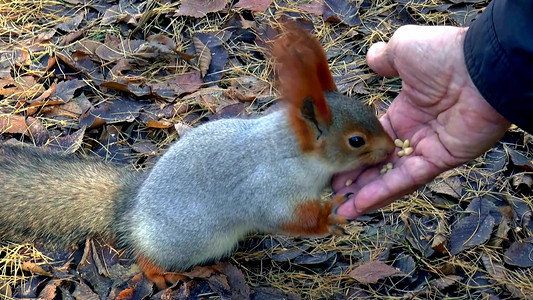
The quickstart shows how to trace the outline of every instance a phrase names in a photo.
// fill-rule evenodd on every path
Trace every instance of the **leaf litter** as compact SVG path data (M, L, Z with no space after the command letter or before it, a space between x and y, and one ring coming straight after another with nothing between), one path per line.
M458 1L357 1L335 0L287 1L260 0L231 2L194 0L180 1L41 1L17 0L0 3L3 30L0 36L0 141L10 143L29 143L51 151L97 155L135 169L149 167L160 153L193 126L219 118L262 114L276 102L275 82L267 54L268 44L276 35L280 19L291 18L316 34L325 48L335 80L343 93L359 97L383 111L401 88L401 80L380 78L366 67L365 54L372 42L386 41L399 26L407 24L470 25L489 2L480 0ZM318 239L296 239L267 235L250 235L231 258L221 263L192 270L187 281L157 293L126 254L92 239L74 248L52 251L28 244L18 245L0 241L0 291L3 296L48 299L59 298L147 298L160 299L212 297L271 299L369 298L382 299L393 297L428 298L491 298L525 297L532 294L532 191L532 136L513 127L495 147L476 160L439 176L434 182L378 212L368 214L347 227L347 236Z

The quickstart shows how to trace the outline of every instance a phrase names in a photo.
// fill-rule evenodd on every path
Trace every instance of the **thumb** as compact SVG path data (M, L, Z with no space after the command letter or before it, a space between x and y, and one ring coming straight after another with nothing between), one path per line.
M383 42L378 42L371 46L367 53L367 62L370 68L381 75L387 77L393 77L398 76L398 73L394 66L392 61L393 57L391 54L387 43Z

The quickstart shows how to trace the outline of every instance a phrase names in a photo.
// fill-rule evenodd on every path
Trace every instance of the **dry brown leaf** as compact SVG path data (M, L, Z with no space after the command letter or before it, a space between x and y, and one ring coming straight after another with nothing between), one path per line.
M211 58L211 53L208 47L204 44L202 42L199 38L195 37L193 37L193 42L197 56L198 56L198 64L201 72L202 78L207 74L211 62L212 56Z
M349 273L349 276L353 278L359 282L359 283L366 284L376 283L380 280L388 277L395 276L405 276L405 274L399 270L380 261L371 261L363 264L357 267Z
M28 129L26 123L25 117L24 116L16 115L12 115L10 116L0 116L0 133L11 133L24 134L26 133Z
M532 258L533 250L533 243L528 242L515 241L511 245L505 252L504 261L508 264L524 268L528 268L533 267L533 256Z
M270 86L268 82L264 81L252 76L244 76L232 79L230 82L230 86L228 89L228 97L244 102L248 101L252 101L256 99L260 95L269 90Z
M161 128L159 129L169 128L173 126L173 123L167 121L161 120L151 120L153 119L147 121L146 127L151 128Z
M157 145L151 142L147 141L141 141L143 142L138 142L133 144L131 147L135 152L146 154L153 155L157 154L158 150L158 149Z
M448 253L448 251L446 248L447 237L447 233L446 229L448 225L446 221L442 219L439 219L438 222L437 228L436 228L434 236L431 247L435 250L441 253Z
M319 15L319 16L324 14L325 6L324 0L312 0L299 5L298 4L298 9L304 12L306 12L312 14Z
M46 285L42 290L39 295L39 298L43 300L52 300L56 298L57 290L58 286L61 284L61 280L53 280L46 284Z
M181 5L177 11L174 16L189 16L197 18L201 18L206 16L208 12L209 13L221 11L223 9L224 9L228 2L228 0L182 0Z
M151 91L150 87L144 84L144 79L142 78L125 77L121 77L114 80L102 82L100 85L102 87L114 89L116 90L133 94L136 96L141 97L151 95Z
M80 116L83 112L80 106L76 103L72 102L68 102L68 103L58 105L51 107L51 109L50 110L46 112L47 116L55 117L56 116L68 117L69 118L76 119L80 117Z
M71 154L77 151L81 146L85 132L86 128L87 127L83 127L71 134L66 136L58 137L50 141L48 145L47 149L55 151L60 151L67 154Z
M178 96L185 93L191 93L197 91L204 83L201 77L201 72L195 70L188 73L176 76L167 82L172 85Z
M158 34L154 34L154 35L149 36L145 39L149 42L153 42L158 43L162 45L165 45L170 51L174 51L176 48L177 47L175 42L169 37L165 35Z
M46 90L42 84L36 82L35 78L32 76L21 76L15 80L8 78L0 79L0 95L5 96L11 97L12 99L29 100L34 98L38 95L42 94Z
M71 32L77 29L85 17L85 10L80 10L75 16L71 18L67 17L67 20L66 20L58 25L57 28L66 32Z
M499 247L504 241L508 241L508 233L510 229L509 222L507 217L503 217L499 224L496 232L493 239L491 240L490 245Z
M526 294L520 289L513 285L508 283L509 281L507 277L507 271L504 265L492 259L487 253L482 253L481 260L486 270L489 274L497 283L502 284L516 297L523 298ZM529 294L533 293L533 289L530 289Z
M46 271L40 266L33 262L27 261L26 261L22 263L21 268L23 271L27 271L33 273L31 274L35 274L47 276L51 276L51 273L47 271Z
M430 190L436 193L450 196L451 197L459 199L463 193L463 189L460 178L457 176L451 176L440 180L435 180L427 186L431 189Z
M59 82L56 87L52 92L50 96L51 100L60 100L64 103L66 103L72 99L76 90L87 85L83 80L75 79Z
M206 279L208 278L218 271L215 267L216 266L198 266L193 268L190 272L189 272L180 273L190 278L199 278Z
M54 92L57 86L58 85L54 82L53 82L50 87L46 90L38 97L28 102L31 103L36 103L41 102L49 98Z
M201 89L196 92L185 96L180 100L184 103L192 103L200 106L204 108L209 110L210 112L217 113L227 106L234 104L239 102L236 100L230 99L227 95L227 90L216 87L210 87Z
M437 289L438 290L442 290L459 282L463 279L463 277L456 275L450 275L438 279L434 281L431 285Z
M254 12L262 12L266 11L271 4L273 0L240 0L235 6L235 7L250 10Z

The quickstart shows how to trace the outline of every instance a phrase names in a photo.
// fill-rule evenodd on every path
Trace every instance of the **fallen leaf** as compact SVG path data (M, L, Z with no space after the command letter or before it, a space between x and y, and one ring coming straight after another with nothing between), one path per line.
M446 195L458 199L460 199L464 192L462 185L461 179L457 176L452 176L450 177L442 178L441 180L437 179L429 184L428 186L430 190L436 193Z
M431 286L435 287L438 290L442 290L451 286L455 284L460 283L463 278L463 277L456 275L450 275L439 278L433 282L432 282Z
M25 134L28 129L26 124L26 120L24 116L16 115L12 115L8 116L0 116L0 133L12 133Z
M486 210L481 210L468 216L462 218L453 226L450 238L450 251L453 256L464 250L484 243L489 239L496 222L495 218ZM479 197L476 201L482 201Z
M515 166L520 167L528 171L533 171L533 161L523 154L511 148L506 145L503 146L505 150L509 156L511 161Z
M238 103L238 100L233 100L227 97L227 91L223 89L216 87L211 87L198 90L198 91L183 97L180 102L185 103L193 103L202 107L212 112L216 113L220 111L227 106Z
M294 263L296 264L303 265L310 265L319 264L323 263L336 256L337 252L335 251L331 251L329 252L318 253L312 254L304 254L300 255L294 259Z
M505 252L504 261L508 264L520 267L528 268L533 266L533 244L529 242L523 242L517 241L512 243L509 248Z
M193 42L197 56L198 56L198 63L202 78L207 74L211 61L211 53L209 49L207 47L199 38L195 37L193 37Z
M409 217L411 218L403 218L404 222L409 226L406 226L407 233L406 238L409 242L411 246L419 251L426 257L431 256L434 252L433 248L431 247L433 238L437 227L437 223L435 219L428 216L420 217L414 216Z
M74 17L66 17L67 19L59 24L56 28L66 32L71 32L77 29L78 27L84 19L85 17L85 12L84 10L80 10Z
M46 115L50 117L66 117L70 118L75 119L79 118L83 111L79 104L74 102L69 102L67 103L53 106L50 110L46 112Z
M58 44L60 46L65 46L70 44L84 37L86 32L87 31L83 29L81 30L73 31L62 37L61 38Z
M201 73L195 70L194 71L173 77L172 79L168 81L168 84L174 86L174 90L176 91L176 95L181 95L187 93L191 93L197 91L204 83L201 77Z
M502 264L497 261L492 259L486 252L481 255L481 260L486 270L490 275L496 282L505 286L513 296L517 297L522 298L526 295L523 291L512 284L509 283L507 272L506 268ZM531 293L533 289L529 289ZM532 294L528 293L526 294Z
M9 283L2 280L0 280L0 295L4 296L7 298L11 298L13 293L11 287Z
M131 146L134 151L140 153L146 154L153 155L157 154L158 150L158 149L157 145L151 142L145 141L141 142L139 142L135 143Z
M325 8L325 4L324 0L310 0L312 1L307 1L297 6L298 9L304 12L320 16L324 14Z
M27 271L33 274L35 274L47 276L51 276L51 273L47 271L45 271L42 267L35 263L30 261L24 261L21 266L21 268L23 271Z
M110 102L101 103L98 107L91 109L86 113L80 117L80 125L89 128L93 128L96 126L100 126L106 123L129 122L133 122L140 114L139 110L147 104L126 98L116 99Z
M353 278L362 284L369 284L376 283L380 280L388 277L395 276L403 276L407 275L395 268L388 265L383 262L379 261L371 261L361 265L357 267L349 273L349 276Z
M197 18L206 17L207 13L218 12L225 8L228 2L227 0L182 0L179 8L173 16L189 16Z
M266 81L260 80L253 76L244 76L236 78L230 80L230 86L228 89L228 96L233 99L241 101L252 101L256 99L258 95L260 95L268 91L271 85Z
M128 283L128 287L119 293L115 299L116 300L123 300L142 299L146 299L152 294L153 283L149 281L140 273L134 276Z
M105 81L100 84L100 87L108 88L132 94L138 97L148 96L152 94L150 87L146 85L143 78L125 77L121 77L113 80Z
M198 33L194 34L193 40L195 38L202 42L202 44L206 46L209 49L211 57L208 70L203 78L205 83L212 84L218 82L223 76L226 63L228 62L229 55L223 45L232 35L232 32L228 31L221 31L215 34L203 33Z
M120 1L118 5L115 5L106 10L102 18L101 23L103 25L108 25L120 21L122 21L132 25L137 25L137 20L141 15L137 13L139 8L135 6L132 2L126 1Z
M250 299L250 289L246 282L243 272L233 265L229 263L225 262L226 263L217 263L215 267L217 269L222 273L226 275L226 279L229 286L229 291L230 289L232 299Z
M174 101L177 97L182 95L186 93L196 92L204 83L201 77L201 73L197 70L181 75L177 75L167 80L163 81L158 81L157 83L149 84L151 88L152 93L170 102Z
M148 120L146 127L151 128L158 128L162 129L169 128L173 126L173 123L167 121L161 120Z
M61 284L61 280L51 280L51 281L46 284L46 285L39 294L39 298L45 300L52 300L56 298L57 294L57 289L60 284Z
M481 13L482 13L482 9L474 8L473 4L464 6L462 5L460 6L450 6L447 10L451 18L461 26L470 26Z
M343 23L350 26L356 26L361 24L361 21L359 17L359 7L353 2L349 2L346 0L324 0L325 2L324 20L329 22L334 21Z
M65 103L71 100L74 96L76 90L87 85L83 80L75 79L59 82L56 87L52 92L50 96L50 100L60 100Z
M439 219L437 227L434 234L433 240L431 245L432 249L441 253L447 253L448 251L446 247L447 239L448 241L447 234L447 223L445 220Z
M58 137L49 141L47 148L53 151L58 151L63 152L67 154L71 154L77 151L81 147L86 128L82 126L82 128L73 133L69 135Z
M272 2L274 0L240 0L235 6L235 7L250 10L254 12L265 12L268 8Z
M29 100L34 98L38 95L42 94L45 90L44 86L36 81L33 76L21 76L15 80L10 78L0 79L0 95L9 97L12 99Z
M416 264L412 256L401 253L401 254L397 256L394 263L394 267L399 270L406 274L406 276L413 276L416 271Z
M253 298L250 299L259 300L267 300L271 299L288 300L301 300L301 298L298 294L291 292L284 292L281 290L275 288L269 287L255 287L252 294Z
M74 283L75 287L73 293L72 291L72 296L76 299L92 299L96 300L97 299L101 299L89 286L82 281L75 281Z
M505 171L508 162L508 158L506 153L503 148L502 149L499 145L497 148L494 148L490 150L486 153L483 161L485 165L486 168L491 171L491 173L495 174L500 172Z

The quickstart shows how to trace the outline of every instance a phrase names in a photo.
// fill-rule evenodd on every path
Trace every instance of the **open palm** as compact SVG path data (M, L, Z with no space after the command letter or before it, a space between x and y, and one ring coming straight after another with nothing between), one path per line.
M409 156L399 157L395 154L390 158L395 168L384 175L380 175L378 166L363 170L356 170L340 174L333 180L333 189L338 193L353 193L349 200L338 209L337 213L354 218L368 211L382 207L428 182L441 173L477 157L488 149L501 138L509 126L508 122L489 105L478 92L471 80L465 65L463 53L463 43L467 28L443 27L404 26L397 30L388 43L379 43L372 46L367 55L369 66L383 76L401 76L403 88L381 120L382 124L393 139L409 140L415 152ZM348 179L354 182L349 186L344 186Z

